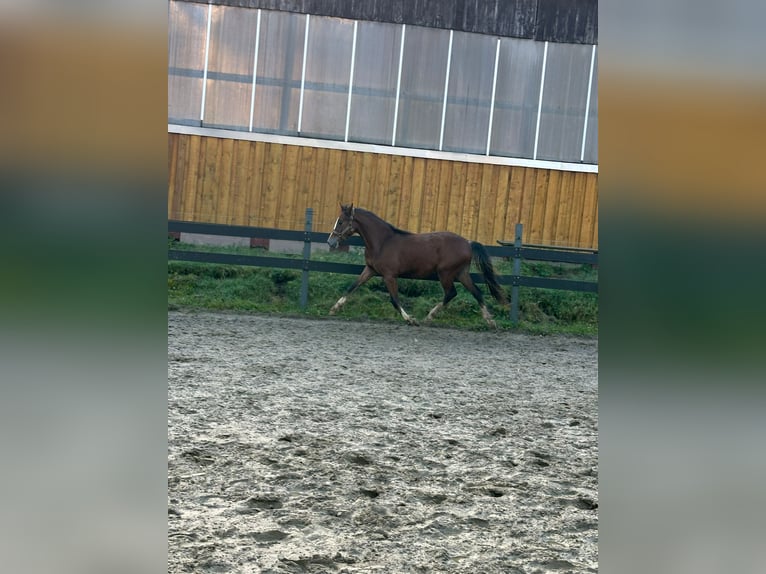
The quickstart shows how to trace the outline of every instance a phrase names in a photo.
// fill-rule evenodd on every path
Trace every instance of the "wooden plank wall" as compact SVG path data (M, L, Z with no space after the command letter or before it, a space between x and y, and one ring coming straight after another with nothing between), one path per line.
M598 248L598 199L597 174L438 160L169 133L168 219L300 230L304 228L304 214L307 207L314 208L314 230L329 232L338 214L338 202L349 203L371 210L398 227L417 232L449 230L489 245L496 245L496 240L512 240L516 222L524 223L524 243L593 248Z
M363 0L359 1L339 0L182 0L193 2L304 13L315 15L439 28L509 37L527 38L545 41L594 44L598 42L598 0L391 0L383 1Z

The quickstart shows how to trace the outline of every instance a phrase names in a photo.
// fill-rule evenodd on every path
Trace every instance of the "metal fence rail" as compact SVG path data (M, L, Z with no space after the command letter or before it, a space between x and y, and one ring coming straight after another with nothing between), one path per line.
M271 239L304 242L302 259L293 258L219 253L169 249L168 260L293 269L300 269L302 273L300 296L300 306L304 310L308 302L308 280L310 271L359 275L365 266L357 264L314 261L310 259L312 243L325 243L328 233L312 231L313 210L309 207L306 211L305 230L301 231L168 220L168 232ZM523 229L521 224L516 224L514 243L499 241L500 246L484 246L490 256L513 259L513 271L512 275L498 275L497 279L500 284L511 286L511 303L509 315L513 323L518 323L519 287L529 287L598 293L598 286L596 282L521 275L521 260L527 260L597 265L598 261L598 252L539 246L524 246L521 242ZM355 236L344 241L348 245L364 246L362 239ZM477 283L484 283L483 275L471 273L473 280Z

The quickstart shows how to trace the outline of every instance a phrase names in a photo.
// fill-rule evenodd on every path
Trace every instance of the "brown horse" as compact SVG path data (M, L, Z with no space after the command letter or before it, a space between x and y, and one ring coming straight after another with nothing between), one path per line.
M438 278L444 290L444 298L428 314L424 321L428 322L457 295L455 280L463 284L479 303L484 320L492 327L496 326L484 302L482 293L474 283L470 275L471 260L475 261L482 273L492 295L502 304L506 304L506 299L497 281L489 256L482 245L450 232L412 233L398 229L371 212L351 205L341 205L341 212L327 241L332 249L340 242L358 232L366 245L365 254L366 265L358 278L330 310L330 314L335 314L346 302L347 296L374 276L382 276L394 307L408 323L416 325L417 321L402 308L399 300L397 277L421 279Z

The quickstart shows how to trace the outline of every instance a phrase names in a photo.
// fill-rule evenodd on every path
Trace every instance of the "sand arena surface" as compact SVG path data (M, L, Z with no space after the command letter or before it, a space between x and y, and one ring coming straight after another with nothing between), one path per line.
M394 324L228 314L168 312L168 572L315 573L381 573L432 572L476 573L596 572L598 536L597 341L593 339L466 331Z

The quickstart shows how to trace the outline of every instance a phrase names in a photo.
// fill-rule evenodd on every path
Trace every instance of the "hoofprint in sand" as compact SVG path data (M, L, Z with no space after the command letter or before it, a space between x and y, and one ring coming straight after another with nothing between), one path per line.
M598 567L598 472L597 340L570 337L463 331L398 324L226 314L170 312L168 318L168 572L266 573L312 572L365 573L441 572L474 573L596 572Z

